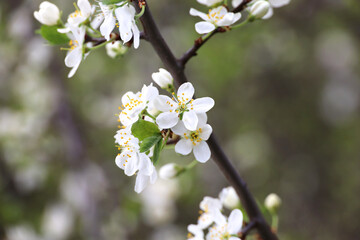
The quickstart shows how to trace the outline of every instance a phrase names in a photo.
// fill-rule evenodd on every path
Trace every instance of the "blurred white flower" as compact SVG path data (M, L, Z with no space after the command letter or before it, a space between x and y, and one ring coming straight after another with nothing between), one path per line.
M46 239L56 240L60 240L67 239L73 229L74 219L73 213L71 209L65 204L60 203L54 205L48 206L45 211L43 218L42 225L43 234Z
M41 23L49 26L56 25L60 19L60 12L57 6L47 1L45 1L41 3L39 7L40 8L39 11L35 11L34 13L34 17Z
M232 187L228 187L223 189L222 190L219 195L219 198L223 205L229 209L234 209L240 206L240 202L239 198L234 188Z
M208 14L206 14L195 9L191 8L190 11L190 15L195 16L197 16L203 19L204 21L199 22L195 24L195 28L196 30L199 34L203 34L211 32L217 28L215 27L229 26L233 24L238 21L241 17L241 13L236 13L228 12L226 8L223 6L219 6L219 7L212 9L210 9Z
M206 239L217 240L229 239L230 240L240 240L240 238L236 237L234 237L238 234L242 227L243 223L243 216L242 212L238 209L234 209L231 213L228 219L223 222L224 223L216 224L210 228L208 234L207 233Z
M6 230L6 240L45 240L35 233L34 229L29 226L24 224L25 225L19 225L13 226L7 229Z
M271 7L268 1L262 0L258 1L257 1L252 5L251 6L249 11L250 15L257 19L263 18L269 11Z
M277 194L273 193L270 193L265 199L264 204L267 209L272 212L276 212L281 205L282 202L280 198Z
M223 1L224 0L197 0L197 2L199 2L201 4L205 5L209 7L214 5Z
M107 43L105 47L106 47L106 51L108 56L112 58L115 58L119 56L123 56L127 51L129 49L120 42L122 41L116 41L108 43Z

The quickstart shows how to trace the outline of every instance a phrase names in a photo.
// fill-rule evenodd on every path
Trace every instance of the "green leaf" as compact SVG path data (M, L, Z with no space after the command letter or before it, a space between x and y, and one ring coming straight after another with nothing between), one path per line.
M162 141L158 141L155 146L154 150L153 155L151 158L152 161L155 166L158 162L160 155L160 151L161 153L163 141L161 140Z
M58 27L59 26L52 26L42 25L41 28L37 32L41 34L43 38L47 40L50 44L55 45L67 44L68 43L70 39L68 38L66 34L60 33L57 31Z
M152 123L153 122L146 121L142 119L140 119L132 125L131 131L133 135L141 141L145 140L144 139L152 136L161 135L161 133L156 124Z
M140 145L140 150L141 154L143 152L147 152L152 146L156 144L162 139L161 135L157 135L159 134L152 136L151 136L144 139Z
M102 0L102 3L106 5L116 4L125 1L123 0Z

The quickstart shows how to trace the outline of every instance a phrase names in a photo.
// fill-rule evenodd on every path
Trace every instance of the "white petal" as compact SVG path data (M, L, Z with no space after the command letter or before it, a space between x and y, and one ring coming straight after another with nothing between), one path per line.
M272 7L270 7L268 11L265 15L265 16L262 17L262 19L268 19L272 17L274 12Z
M133 92L129 91L125 93L122 97L122 104L125 105L130 102L130 99L132 99L136 98L136 96Z
M150 183L153 184L156 182L157 178L157 172L155 168L153 168L153 172L150 177Z
M191 131L195 131L197 127L198 123L198 119L196 113L193 111L188 111L183 114L183 118L182 120L186 128Z
M149 101L151 101L156 98L159 94L159 92L157 88L153 86L152 82L149 86L144 85L141 91L141 99L146 102Z
M82 59L82 49L81 47L77 47L74 49L69 51L66 56L65 59L65 65L68 67L73 67L80 63Z
M201 130L200 136L202 139L206 141L207 140L208 140L212 132L212 127L208 124L207 124L201 128L202 132Z
M178 104L172 100L172 99L167 96L163 95L160 95L156 97L153 102L154 107L159 110L165 112L175 109L178 107Z
M154 169L154 167L149 157L144 153L140 153L139 155L140 159L139 164L139 171L141 171L143 175L144 174L148 176L150 176L152 173Z
M290 0L269 0L270 3L273 7L278 8L289 4L290 2Z
M72 68L68 75L68 79L69 78L73 77L79 67L81 62L80 62Z
M199 22L195 24L195 28L196 32L198 32L200 34L204 34L208 33L212 31L216 28L214 24L204 21L200 21L202 22Z
M150 177L142 174L140 173L138 173L136 178L135 189L134 187L135 192L140 193L145 189L148 184L150 180Z
M202 229L197 225L193 224L190 224L187 228L187 230L195 236L195 237L202 238L204 237L204 233Z
M197 113L198 120L198 124L197 128L201 128L206 125L207 121L207 114L205 113Z
M198 219L198 225L201 229L205 229L209 227L214 221L213 217L211 217L213 216L207 213L203 213Z
M187 83L182 84L179 88L177 92L177 96L179 100L182 99L184 99L184 101L189 101L191 100L193 96L195 91L193 85L191 83L187 82ZM186 100L187 99L189 100Z
M198 16L204 20L209 20L208 16L204 13L192 8L191 7L189 14L190 12L190 15L194 16Z
M78 0L78 3L77 4L81 12L81 14L83 14L86 18L90 16L92 8L91 9L91 5L88 0Z
M196 159L198 161L202 163L204 163L210 159L211 153L210 149L207 143L203 141L198 144L199 145L194 146L193 152Z
M118 167L122 169L124 169L125 166L123 165L122 160L122 156L121 155L117 155L116 159L115 157L115 162Z
M179 121L175 126L170 129L176 134L180 136L183 136L185 132L186 133L190 133L189 130L186 129L182 121Z
M161 113L156 119L156 123L158 124L159 128L166 129L168 129L174 127L178 122L179 121L178 114L174 112L163 112L165 113Z
M232 13L229 13L225 14L221 20L217 22L217 25L220 26L229 26L231 25L240 19L241 15L240 13L235 13L237 14Z
M114 28L116 23L115 24L115 19L112 14L105 18L105 19L103 23L101 24L100 29L101 34L107 39L105 40L110 40L110 35Z
M232 0L232 5L234 8L240 5L243 1L244 0Z
M137 155L129 152L130 153L126 153L131 157L126 156L125 158L128 162L125 163L125 169L124 173L128 176L130 176L134 175L137 170L138 170L138 166L139 160ZM129 158L126 158L127 157Z
M136 24L134 23L132 24L133 38L133 44L135 49L137 49L139 47L140 41L140 32Z
M183 155L188 155L192 150L193 146L192 142L188 139L181 139L175 146L175 152L176 152Z
M242 240L240 238L236 237L230 237L229 240Z
M215 103L213 99L209 97L205 97L196 99L192 102L193 108L193 110L197 113L204 113L208 111L213 107L214 107Z
M228 219L228 226L227 228L229 233L232 234L236 234L241 230L243 222L243 216L242 212L238 209L234 209L231 213Z

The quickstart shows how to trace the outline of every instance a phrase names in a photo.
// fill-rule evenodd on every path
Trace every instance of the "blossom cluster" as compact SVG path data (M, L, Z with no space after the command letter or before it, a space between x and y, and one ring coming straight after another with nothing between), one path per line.
M141 192L149 182L154 183L157 178L155 166L159 158L160 152L166 144L168 139L177 135L179 140L175 146L175 152L184 155L188 155L193 151L196 160L203 163L209 160L211 153L207 142L212 132L212 128L207 122L207 117L206 112L210 110L214 105L214 99L207 97L193 99L195 90L191 83L185 83L180 86L177 93L172 92L171 97L164 95L160 95L158 90L152 83L148 86L144 85L141 91L136 93L128 92L123 95L118 121L121 123L121 129L116 132L115 141L120 152L117 156L115 161L118 167L124 170L126 175L131 176L137 173L135 188L135 192ZM169 90L173 90L173 79L170 73L164 69L162 69L152 75L154 81L162 88Z
M239 199L236 194L232 187L228 187L223 189L220 193L218 198L205 197L200 204L200 215L198 219L197 224L190 224L188 227L189 234L187 239L192 240L222 240L226 239L233 240L241 240L238 236L243 224L243 215L241 211L237 209L240 205ZM225 207L232 211L228 217L223 214L224 210L224 206ZM231 203L230 205L227 203Z
M51 44L63 44L67 40L69 46L65 61L67 67L72 68L68 76L69 78L73 76L81 63L93 49L98 48L92 43L86 41L87 37L92 37L97 38L102 37L106 39L108 53L112 57L123 54L125 51L115 34L112 33L116 26L119 30L119 37L124 45L132 40L134 48L138 48L140 41L140 31L136 24L136 13L135 9L128 0L106 1L100 1L95 4L90 4L89 0L78 0L76 5L74 2L76 10L69 15L65 24L61 20L61 16L60 11L57 6L49 2L45 1L40 4L39 11L34 11L34 17L41 23L48 27L42 27L40 32ZM63 42L58 39L65 39Z

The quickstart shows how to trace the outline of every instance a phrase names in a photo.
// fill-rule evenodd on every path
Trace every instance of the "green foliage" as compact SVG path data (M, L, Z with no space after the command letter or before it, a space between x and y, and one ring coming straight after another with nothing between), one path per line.
M125 1L123 0L102 0L102 3L106 5L116 4Z
M155 146L153 156L152 155L151 159L154 165L156 165L158 162L160 155L160 153L162 149L163 141L158 141Z
M161 135L157 135L159 134L152 136L151 136L144 139L140 145L140 153L149 151L151 147L158 143L162 139Z
M58 27L59 26L52 26L42 25L40 29L37 32L42 35L43 38L47 40L50 44L55 45L59 45L66 44L68 43L70 39L68 38L66 34L60 33L57 31Z
M144 119L140 119L132 125L131 131L133 135L141 141L142 141L146 138L148 138L154 136L161 136L160 130L158 129L157 125L151 122L143 120Z

